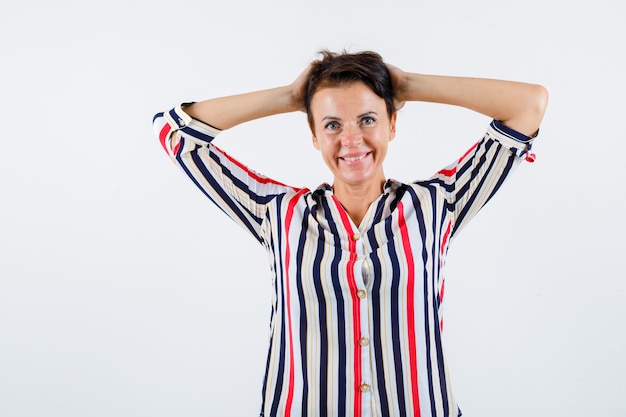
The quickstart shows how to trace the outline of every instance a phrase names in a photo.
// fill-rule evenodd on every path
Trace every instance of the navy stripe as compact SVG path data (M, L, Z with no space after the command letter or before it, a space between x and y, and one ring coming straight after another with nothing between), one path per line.
M211 150L209 156L217 163L222 167L221 171L237 188L241 190L251 199L255 202L259 204L266 204L272 200L277 194L260 195L255 193L249 188L248 184L242 181L239 177L235 176L232 172L227 166L222 163L222 154L220 154Z
M169 115L173 121L178 124L176 126L172 126L173 130L178 130L185 134L200 140L204 142L209 143L214 139L214 136L209 135L202 132L194 128L189 126L184 122L184 118L176 112L176 108L174 108L169 111Z
M496 162L496 158L490 159L489 166L485 170L481 179L477 186L476 186L469 199L464 204L458 215L454 226L451 235L454 236L456 232L464 223L465 218L468 214L469 211L476 208L474 202L482 190L486 182L491 179L490 174ZM478 168L472 172L472 181L478 174ZM481 158L481 166L488 162L483 162L484 155ZM485 201L482 205L484 205Z
M153 117L152 122L154 125L154 122L158 119L163 117L164 116L164 112L158 112L160 113L156 113Z
M394 355L395 379L397 391L396 393L400 407L400 417L406 417L406 410L403 404L406 404L406 395L405 393L403 369L407 362L402 356L400 341L401 339L399 325L402 322L400 318L400 301L399 297L400 275L400 268L397 251L394 245L393 232L392 227L396 220L390 215L385 222L385 230L387 234L387 249L391 263L392 270L390 308L390 314L392 334L392 348Z
M207 134L204 133L193 128L189 126L185 126L180 129L181 132L185 134L193 137L202 141L209 143L214 140L214 136Z
M175 121L176 122L178 122L179 118L180 120L181 118L176 112L176 108L172 108L168 113L171 119Z
M261 404L261 410L265 410L265 401L268 384L269 372L272 354L274 341L274 335L275 334L271 333L264 375L262 387ZM271 230L270 232L269 243L267 247L270 253L275 254L274 240L271 235ZM271 330L275 317L276 309L276 305L273 305L270 312L270 319L269 321ZM278 296L278 283L276 279L273 280L274 293ZM278 267L275 256L272 257L273 266L273 270L277 270Z
M390 195L385 194L378 201L372 221L372 225L376 225L382 221L382 217L385 205ZM366 234L368 240L370 251L375 252L379 247L379 243L376 237L375 232L375 228L373 227L368 230Z
M444 190L448 193L453 193L455 189L455 184L452 182L447 182L440 178L435 178L425 181L416 181L412 183L419 186L423 186L436 185L440 187L440 188ZM456 176L458 177L458 173Z
M515 155L511 152L506 165L501 176L499 177L497 182L488 198L486 199L485 204L489 201L500 188L501 186L507 178L509 173L512 171L514 164L516 160ZM504 152L508 151L504 148L500 150L501 145L499 145L499 151Z
M380 396L382 417L390 417L389 402L387 395L386 384L387 375L385 375L382 358L383 358L381 319L380 290L381 292L381 264L377 257L372 254L370 257L372 263L373 279L371 295L372 313L372 320L374 324L372 331L372 338L377 377L377 382L380 389L378 392Z
M197 148L190 153L196 167L211 186L211 187L222 199L224 204L234 212L236 216L234 219L238 219L241 223L259 242L263 241L257 232L257 227L253 226L249 220L250 212L243 207L227 193L224 190L221 185L210 172L199 155L198 155ZM261 224L261 219L255 216L251 216L256 220L257 224ZM185 164L177 157L181 163L181 167ZM243 214L242 209L248 214L247 216ZM202 187L195 181L194 181L200 188L202 191ZM215 200L211 199L216 204L221 207ZM192 178L195 178L191 175Z
M189 170L187 166L183 164L181 158L177 154L176 159L183 170L189 177L196 186L213 204L223 212L227 214L224 208L214 200L211 196L201 185L195 178ZM182 142L181 145L182 148Z
M470 177L461 187L456 190L456 201L459 201L463 199L465 195L471 188L473 180L480 174L483 167L487 160L487 155L492 146L493 142L488 140L483 146L478 146L473 156L461 167L457 170L456 178L461 178L466 170L471 169ZM477 152L482 151L484 147L484 152L482 152L476 162ZM491 162L493 162L492 158Z
M276 302L280 304L280 336L278 361L279 363L277 380L273 388L274 392L274 396L271 407L270 416L278 416L277 412L282 396L282 390L285 374L286 338L286 306L284 280L285 275L283 255L280 249L276 252L276 256L279 260L277 263L279 268L276 270L277 276L277 280L276 287L278 291L276 295ZM277 242L284 242L283 235L282 222L277 222ZM277 197L276 213L276 218L281 218L281 214L280 209L283 196Z
M531 141L532 138L507 126L500 121L494 119L491 123L491 127L496 131L501 134L509 138L522 143L525 144Z
M345 306L341 285L342 275L339 271L339 265L342 255L340 235L335 222L329 220L333 219L328 199L322 199L321 204L326 218L329 219L328 225L334 240L334 255L331 264L331 279L335 296L336 296L337 314L336 322L338 323L337 327L338 353L338 389L337 398L338 404L337 415L342 416L346 415L347 399L346 391L347 389L347 357L346 334L345 324L347 323L344 310Z
M386 387L386 376L384 370L382 358L383 354L382 344L381 313L380 295L382 270L380 260L376 255L379 245L375 235L375 229L371 228L367 234L369 244L371 251L369 258L372 264L372 285L371 298L373 327L372 332L372 342L374 361L376 368L377 385L381 388L378 392L380 397L382 417L390 417L389 402ZM388 194L380 198L372 223L377 224L381 222L383 213L384 206L389 196Z
M328 320L326 310L327 306L321 283L321 270L320 266L324 253L324 231L321 225L317 224L318 234L318 242L316 252L313 263L313 281L318 303L318 320L320 331L320 354L319 358L320 362L319 377L319 395L320 395L318 408L321 413L324 410L330 413L328 401L328 355L329 351L328 334Z
M306 244L306 236L308 228L309 211L307 207L303 213L303 217L296 255L296 263L297 267L296 274L296 284L300 310L299 320L300 332L300 343L301 361L303 384L302 393L301 416L306 417L308 414L308 406L309 380L307 366L308 351L307 346L307 338L308 326L306 314L306 302L302 285L302 269L304 248Z

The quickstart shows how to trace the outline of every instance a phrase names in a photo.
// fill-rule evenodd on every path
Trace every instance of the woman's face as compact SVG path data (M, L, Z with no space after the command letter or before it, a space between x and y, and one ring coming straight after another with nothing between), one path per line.
M384 101L362 82L355 82L345 86L322 88L313 95L311 102L311 111L313 118L313 145L320 151L325 162L334 175L335 185L381 187L385 180L383 169L383 162L387 152L388 144L395 136L396 113L390 118Z

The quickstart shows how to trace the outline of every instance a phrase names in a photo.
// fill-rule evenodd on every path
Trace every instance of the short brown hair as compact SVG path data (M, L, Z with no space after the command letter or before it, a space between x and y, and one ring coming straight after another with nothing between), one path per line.
M310 106L313 95L321 88L334 87L345 85L360 81L369 87L374 93L385 101L387 110L390 118L395 112L393 88L389 71L381 56L377 52L367 51L353 53L343 52L337 53L326 50L319 51L321 59L314 61L306 87L305 98L305 108L310 126L313 131L313 119Z

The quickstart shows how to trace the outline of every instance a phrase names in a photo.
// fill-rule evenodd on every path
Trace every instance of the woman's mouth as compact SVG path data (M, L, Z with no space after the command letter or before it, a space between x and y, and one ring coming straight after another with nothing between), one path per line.
M348 154L340 157L338 158L348 163L354 163L362 160L368 156L371 152L362 152L364 153L352 154Z

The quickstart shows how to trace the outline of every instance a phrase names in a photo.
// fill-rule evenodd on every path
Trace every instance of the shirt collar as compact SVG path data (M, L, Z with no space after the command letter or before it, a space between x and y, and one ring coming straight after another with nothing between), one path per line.
M397 189L401 184L400 182L394 179L387 179L383 186L383 190L382 194L387 194L391 193ZM332 195L333 191L332 185L325 182L321 184L317 187L315 191L316 193Z

